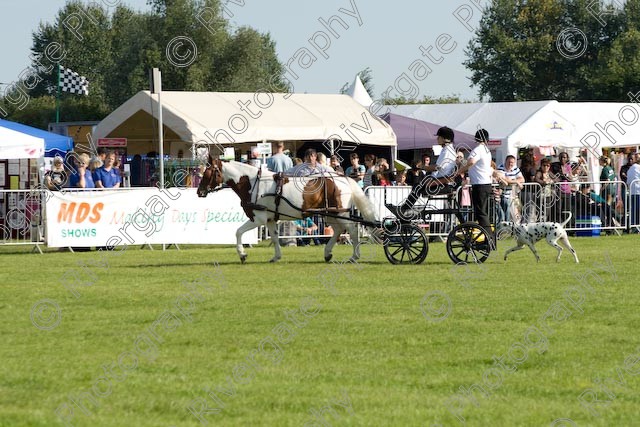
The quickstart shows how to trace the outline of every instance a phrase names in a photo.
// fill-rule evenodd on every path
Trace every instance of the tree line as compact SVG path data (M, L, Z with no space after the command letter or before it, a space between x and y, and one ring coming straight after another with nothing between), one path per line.
M72 0L60 9L54 23L41 23L33 35L30 69L22 73L10 87L4 90L4 98L0 100L0 117L43 128L55 119L55 98L58 79L57 62L87 78L89 82L89 96L61 93L60 121L100 120L136 93L149 88L149 70L157 66L162 72L163 90L206 91L238 91L253 92L260 89L283 92L288 90L282 79L283 68L276 55L275 44L271 37L248 27L232 29L224 15L220 0L149 0L151 12L138 12L120 3L111 12L96 2L85 4L78 0Z
M465 52L468 58L464 65L472 72L471 82L479 87L479 95L495 101L517 101L551 99L567 101L588 100L629 101L628 92L637 92L640 85L640 0L492 0L484 10L479 27Z

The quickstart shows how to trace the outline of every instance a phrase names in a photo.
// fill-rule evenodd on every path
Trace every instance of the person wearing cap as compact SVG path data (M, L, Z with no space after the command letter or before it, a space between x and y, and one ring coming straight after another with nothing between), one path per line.
M491 222L489 216L489 200L493 197L492 178L495 170L491 167L492 157L487 145L489 138L489 133L484 129L479 129L475 135L475 140L478 145L474 149L469 155L467 160L467 164L458 170L458 174L462 174L468 170L468 174L471 185L471 194L475 217L480 226L491 232Z
M629 189L630 199L630 224L632 227L636 227L636 231L640 232L640 158L640 152L636 152L634 159L635 163L627 170L627 185Z
M405 201L400 207L400 211L407 211L412 208L421 195L437 194L444 188L451 183L457 167L457 154L453 144L455 135L453 130L446 126L438 129L436 134L438 143L442 149L435 165L431 165L423 164L422 169L433 174L425 176L419 184L413 187L409 195Z
M62 157L56 156L53 161L53 165L52 169L45 174L44 179L45 186L52 191L60 191L67 182L67 174L64 168L63 161Z

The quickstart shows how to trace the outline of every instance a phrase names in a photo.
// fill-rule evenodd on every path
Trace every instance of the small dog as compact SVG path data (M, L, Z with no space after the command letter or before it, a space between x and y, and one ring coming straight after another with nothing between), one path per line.
M505 262L509 253L522 249L526 244L531 250L539 263L540 259L534 245L539 241L546 237L547 243L558 250L556 261L559 262L563 249L558 243L558 241L572 253L576 263L579 263L577 254L570 244L564 227L570 220L572 216L571 212L567 211L562 211L569 214L568 218L561 224L552 222L534 223L522 225L516 224L512 222L500 222L498 225L498 234L508 232L516 238L517 246L507 250L504 256Z

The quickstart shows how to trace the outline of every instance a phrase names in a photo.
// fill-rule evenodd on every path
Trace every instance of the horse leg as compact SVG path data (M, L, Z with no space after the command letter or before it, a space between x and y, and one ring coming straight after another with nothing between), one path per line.
M352 243L353 247L353 253L349 261L355 264L360 257L360 246L359 241L358 224L350 223L347 227Z
M275 252L274 257L269 262L276 262L281 259L281 248L279 240L279 235L278 231L277 222L273 220L269 220L267 223L267 228L268 228L272 243L274 244Z
M246 251L245 253L241 238L244 233L259 226L259 224L250 220L249 220L237 229L236 234L237 243L236 248L238 254L242 263L244 264L246 260L247 256Z
M328 223L333 228L334 232L325 246L324 251L324 256L325 262L330 262L332 258L332 250L338 239L341 233L342 232L337 223L334 222Z

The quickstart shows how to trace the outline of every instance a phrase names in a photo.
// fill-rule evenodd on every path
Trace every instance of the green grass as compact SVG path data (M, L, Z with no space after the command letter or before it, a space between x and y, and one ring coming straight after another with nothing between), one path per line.
M640 404L640 371L627 357L639 351L638 236L571 239L582 261L577 266L566 250L560 263L555 263L555 251L543 242L537 245L542 260L538 265L528 249L513 253L505 264L500 257L512 242L500 242L498 250L481 266L457 267L450 262L443 243L432 243L425 264L413 266L389 265L380 246L365 250L366 260L357 265L324 264L321 247L283 248L283 261L269 265L272 249L264 244L250 249L247 264L241 266L232 247L194 247L165 251L129 249L120 256L111 253L93 268L93 285L77 288L77 298L62 283L66 273L83 269L77 263L99 261L96 252L29 254L29 248L0 248L0 426L64 426L55 411L67 404L74 409L73 426L203 426L186 408L193 399L208 397L204 389L236 384L234 396L217 393L223 405L207 402L221 411L205 415L209 425L304 425L316 410L347 397L353 413L339 406L324 419L332 426L403 426L462 425L447 408L460 388L483 383L483 374L494 365L492 358L512 350L513 357L522 357L516 343L523 343L527 354L514 373L505 373L487 398L476 393L477 406L467 398L457 414L470 426L550 426L555 419L570 418L579 426L637 426ZM112 381L111 390L99 382L103 396L85 415L68 397L88 391L103 374L103 367L122 357L122 363L134 363L130 353L138 336L154 337L155 355L139 342L136 367ZM597 386L596 378L617 378L616 367L627 383L604 382L616 399L596 407L599 417L589 414L577 399L584 390ZM190 292L182 284L199 280L210 287L194 303L190 322L176 310L176 301ZM581 313L562 299L566 291L578 296L579 276L591 271L598 273L589 279L594 291L585 295ZM44 299L54 300L61 310L59 319L48 309L35 318L42 328L61 320L53 330L37 329L31 321L32 305ZM572 316L549 318L543 331L541 317L562 300ZM349 246L338 246L333 259L344 260L351 254ZM302 307L308 312L288 321L284 312ZM607 252L615 273L598 268ZM280 345L280 361L275 362L276 351L267 352L270 340ZM534 324L541 334L524 336ZM265 352L250 358L262 341ZM78 281L89 277L86 266ZM424 310L437 321L429 321Z

